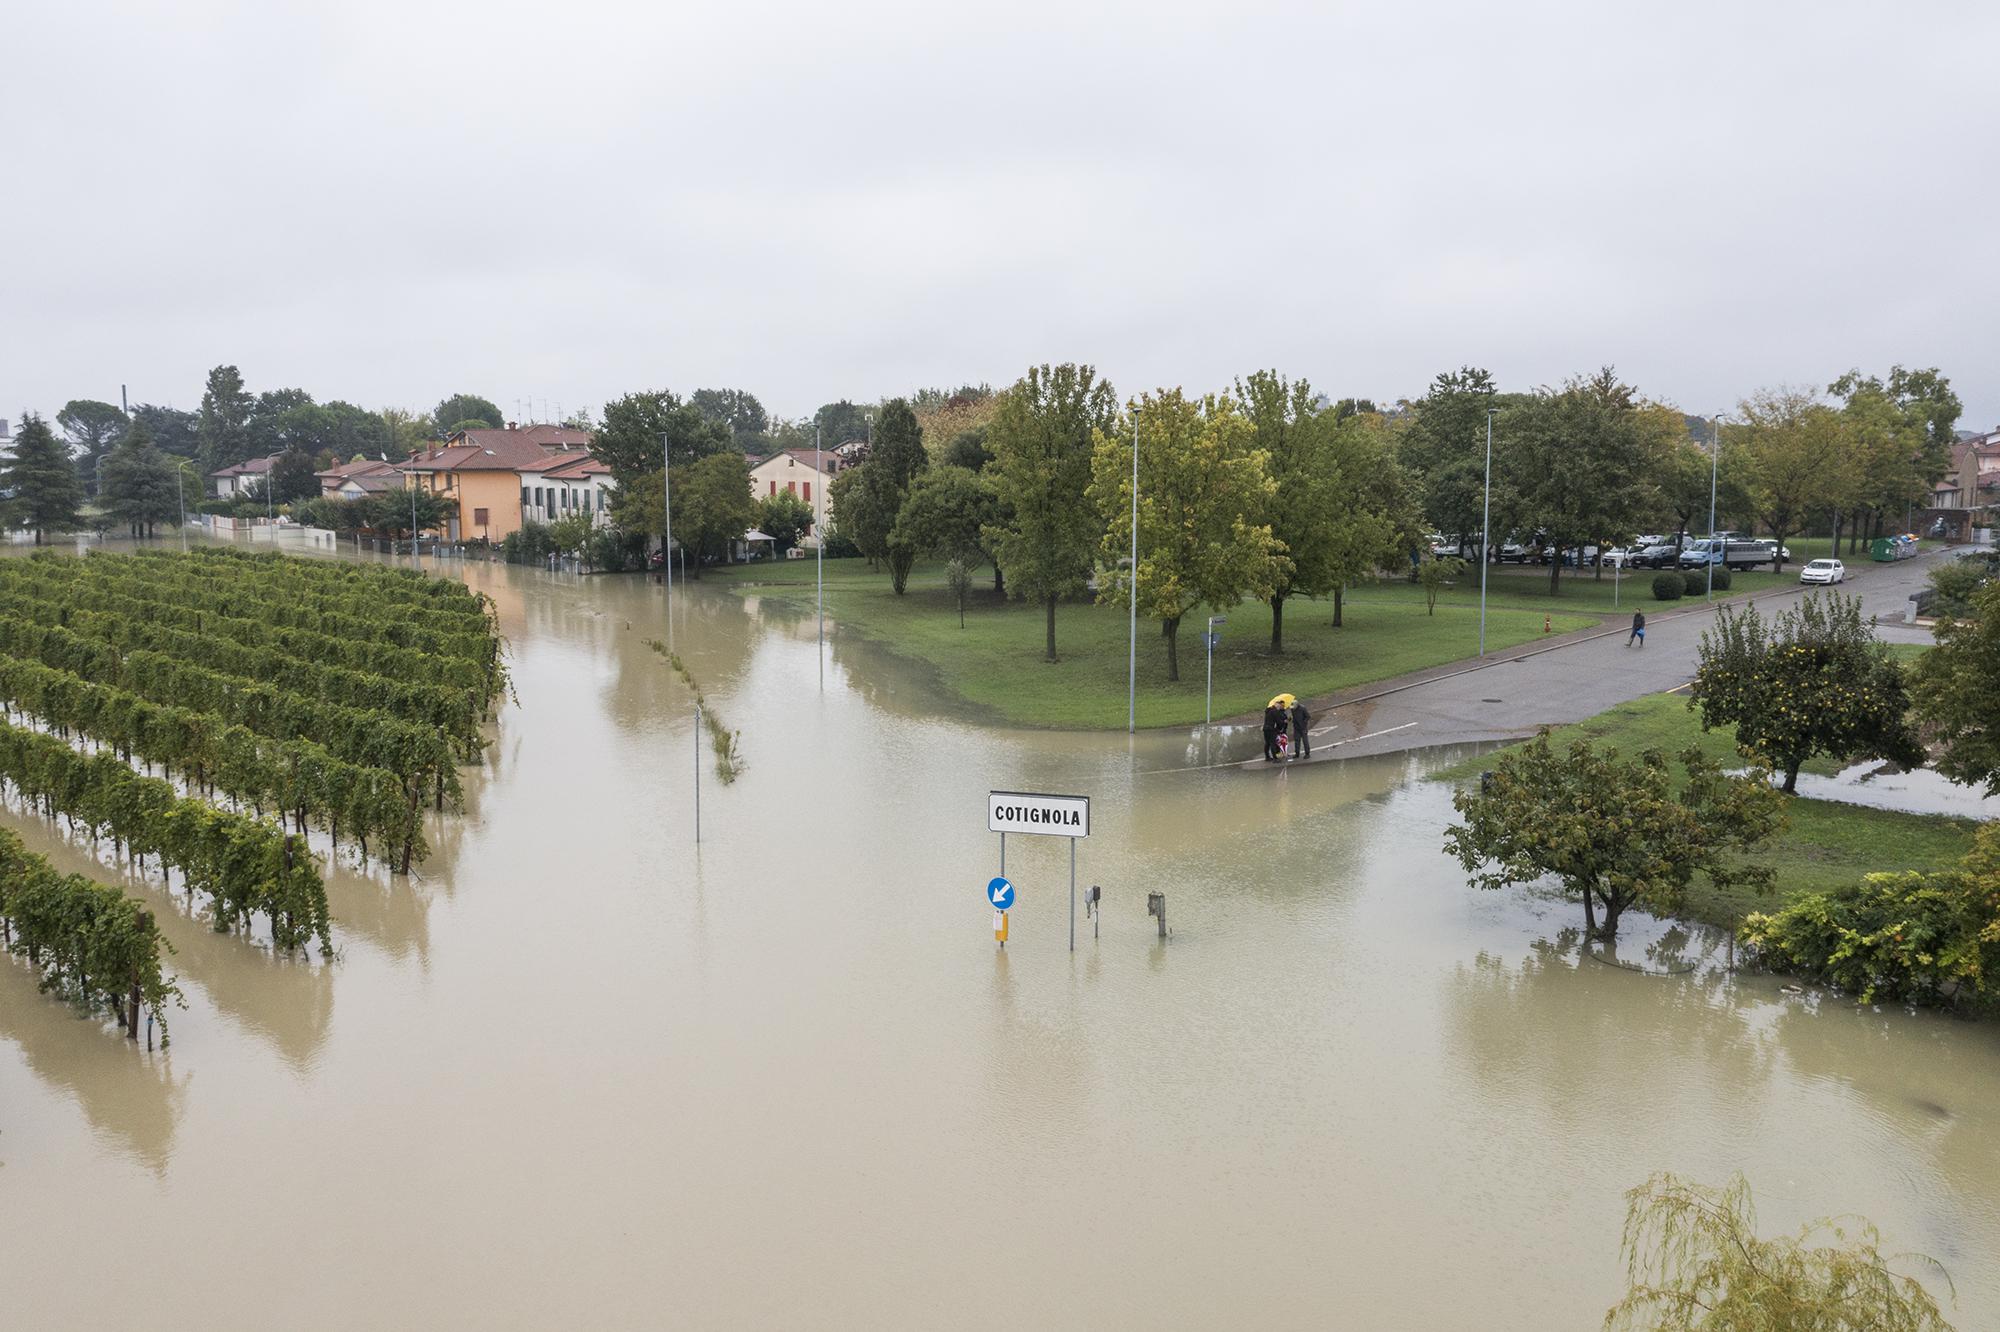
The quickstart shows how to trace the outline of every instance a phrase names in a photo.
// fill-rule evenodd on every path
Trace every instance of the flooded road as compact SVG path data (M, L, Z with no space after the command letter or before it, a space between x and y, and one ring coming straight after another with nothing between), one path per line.
M1593 1326L1619 1291L1620 1194L1657 1169L1752 1180L1766 1231L1829 1212L1864 1211L1896 1247L1934 1254L1957 1280L1961 1328L2000 1326L2000 1027L1870 1010L1684 964L1709 946L1636 918L1617 959L1579 957L1570 908L1525 893L1476 893L1440 851L1450 791L1420 780L1426 755L1356 760L1279 775L1135 773L1200 760L1199 739L994 731L942 712L920 668L835 637L818 693L812 620L697 587L674 637L714 708L742 735L743 776L721 789L703 752L702 845L693 843L690 697L644 640L663 631L657 586L476 564L463 574L498 603L517 692L463 815L431 829L436 854L412 881L341 871L330 882L338 962L287 962L165 910L189 1009L175 1016L172 1051L148 1057L37 995L26 967L0 964L0 1258L13 1326L399 1327L1360 1326L1375 1328ZM995 951L982 889L999 856L983 816L989 788L1092 795L1078 881L1105 889L1101 939L1082 918L1069 954L1066 844L1010 837L1007 870L1021 891L1006 952ZM118 875L13 809L6 818L66 868ZM1175 937L1162 945L1144 911L1147 891L1166 892Z

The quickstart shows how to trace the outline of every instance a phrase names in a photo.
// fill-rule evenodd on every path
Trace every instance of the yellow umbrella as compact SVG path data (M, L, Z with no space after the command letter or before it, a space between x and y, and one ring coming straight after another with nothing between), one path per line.
M1283 693L1273 698L1267 706L1290 708L1297 702L1295 696L1289 693Z

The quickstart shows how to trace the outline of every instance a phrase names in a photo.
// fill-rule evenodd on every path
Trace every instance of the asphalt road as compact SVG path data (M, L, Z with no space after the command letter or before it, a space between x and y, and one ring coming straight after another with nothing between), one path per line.
M1463 664L1313 703L1313 763L1441 745L1511 739L1532 735L1539 727L1581 720L1633 699L1689 683L1697 669L1699 638L1714 619L1714 607L1706 604L1680 609L1648 601L1646 646L1627 646L1627 626L1579 632L1547 645L1520 648L1484 665ZM1896 564L1852 564L1842 591L1862 596L1864 614L1878 617L1881 636L1892 641L1928 642L1929 629L1902 623L1908 598L1925 584L1930 567L1957 552L1935 551ZM1759 593L1753 600L1765 613L1795 601L1807 588ZM1299 764L1268 765L1254 758L1243 765L1250 772L1295 767Z

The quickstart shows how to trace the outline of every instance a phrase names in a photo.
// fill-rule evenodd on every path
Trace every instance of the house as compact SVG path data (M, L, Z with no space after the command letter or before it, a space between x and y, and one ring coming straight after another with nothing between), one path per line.
M1947 539L1970 540L1976 528L1992 527L1994 511L2000 508L2000 429L1989 433L1960 439L1951 448L1949 469L1934 487L1926 517Z
M455 502L457 511L442 534L447 541L500 541L520 528L524 519L522 468L534 469L553 455L586 456L591 439L589 432L551 425L520 427L511 423L503 429L470 429L457 432L442 444L412 456L400 468L418 487Z
M347 499L356 499L403 487L405 479L403 472L396 464L377 459L359 459L314 473L321 484L323 497Z
M274 454L264 457L254 458L210 472L207 479L213 494L223 498L239 496L262 490L280 455Z
M819 453L812 449L793 448L779 451L751 468L750 477L752 498L761 500L784 491L795 494L811 506L813 513L813 531L815 537L822 524L829 519L827 484L846 463L832 450Z
M547 525L576 512L588 513L595 524L609 523L609 500L614 489L610 466L590 453L587 447L561 447L538 460L517 468L520 487L520 499L524 517Z

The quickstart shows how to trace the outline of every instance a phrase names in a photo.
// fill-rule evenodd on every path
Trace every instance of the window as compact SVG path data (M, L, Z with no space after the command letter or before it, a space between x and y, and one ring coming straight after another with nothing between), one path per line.
M769 480L769 494L774 497L776 493L776 483L775 479Z
M521 492L521 503L525 508L531 504L529 487L523 486Z
M811 482L807 481L803 483L803 498L806 503L810 504L811 500Z
M796 483L788 480L786 484L787 492L790 494L796 494Z
M489 511L485 508L475 508L473 512L473 521L475 526L483 527L489 525Z

